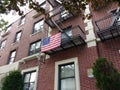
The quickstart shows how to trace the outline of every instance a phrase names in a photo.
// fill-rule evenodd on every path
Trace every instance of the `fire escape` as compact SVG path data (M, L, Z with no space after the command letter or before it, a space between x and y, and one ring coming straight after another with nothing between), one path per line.
M118 8L117 10L115 10L109 15L99 20L95 21L95 23L97 27L97 32L96 30L98 37L102 40L100 41L104 41L110 39L116 38L120 36L120 12Z
M59 31L60 32L62 33L61 44L61 46L60 47L53 50L51 50L44 53L50 54L63 50L67 49L71 47L77 46L83 44L85 44L85 39L84 41L85 37L85 33L84 32L79 25L77 25L73 27L68 27L64 26L64 22L68 20L69 19L73 18L77 16L78 15L74 13L70 13L64 9L64 6L63 8L60 2L60 0L47 0L51 5L53 9L49 12L49 16L46 20L45 22L52 28L57 28ZM64 30L65 27L67 30Z

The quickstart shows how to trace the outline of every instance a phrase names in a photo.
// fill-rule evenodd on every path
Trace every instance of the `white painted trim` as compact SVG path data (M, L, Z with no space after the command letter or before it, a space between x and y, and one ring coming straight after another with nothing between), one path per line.
M69 63L74 62L75 66L75 76L76 86L76 90L80 90L80 85L79 72L78 62L78 58L76 57L74 58L72 58L60 61L56 62L55 63L55 72L54 85L54 90L58 90L58 76L59 68L58 70L59 66L59 65L64 64L65 64Z
M85 31L88 31L88 35L86 35L86 40L85 41L87 42L87 46L88 48L91 47L96 46L96 39L94 31L93 22L92 24L92 19L87 19L87 17L84 21L84 23L86 23L87 24L85 28ZM87 4L86 9L84 15L89 14L90 14L89 4L88 6Z
M0 66L0 74L4 73L4 74L9 72L10 71L14 70L18 70L19 66L19 63L18 62L14 62L16 63L9 64L2 66Z
M36 76L35 85L33 90L36 90L37 88L38 75L39 67L37 66L38 67L34 67L22 70L21 73L24 74L24 73L36 70Z
M47 54L46 56L45 55L45 53L37 53L23 58L22 58L21 62L26 62L32 60L36 58L37 58L39 61L42 55L43 57L44 55L45 57L45 60L50 58L49 54L48 56Z

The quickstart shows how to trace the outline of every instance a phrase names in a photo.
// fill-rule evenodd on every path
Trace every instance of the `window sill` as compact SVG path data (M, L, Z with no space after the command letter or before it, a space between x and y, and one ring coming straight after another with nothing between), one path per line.
M22 58L22 61L25 62L35 59L40 60L41 56L45 56L45 60L50 58L50 56L49 55L45 55L45 53L36 53L38 54L34 54L30 56L28 56L24 58Z
M44 32L42 31L37 31L39 32L32 33L31 36L33 36L41 32Z

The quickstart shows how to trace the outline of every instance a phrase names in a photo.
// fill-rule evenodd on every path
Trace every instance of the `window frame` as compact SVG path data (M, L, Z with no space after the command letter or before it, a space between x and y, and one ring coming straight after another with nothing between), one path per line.
M14 39L14 43L17 42L19 42L22 36L22 30L21 30L17 32ZM21 34L19 38L19 40L17 40L18 38L17 37L19 33Z
M30 51L33 44L35 44L37 43L40 42L39 53L41 51L41 39L34 42L30 43L30 45L29 45L29 52L28 52L28 56L30 56L30 55L34 55L34 54L38 53L36 50L36 49L34 50L35 52L33 54L30 54L31 51ZM35 45L36 46L36 45ZM36 48L36 47L35 47Z
M41 19L34 23L33 28L32 34L35 34L39 32L44 31L44 22L44 18ZM43 26L43 29L41 31L39 27L39 30L35 30L35 25L40 22L43 21L43 25L40 26Z
M11 64L14 63L16 56L17 51L16 50L13 50L9 53L9 58L8 58L8 61L7 64ZM12 57L12 53L14 53L15 52L15 56L14 57ZM11 61L12 58L14 58L14 60L13 61ZM11 62L13 62L11 63Z
M59 88L59 83L60 85L59 80L59 66L65 64L74 63L75 67L75 81L76 85L75 83L76 90L80 90L80 81L79 76L80 78L79 74L79 70L78 61L78 57L73 57L75 58L72 58L60 61L55 62L55 72L54 85L54 90L58 90Z
M25 76L26 74L30 74L29 81L30 82L24 82L24 85L27 84L31 85L30 84L30 83L34 83L34 85L36 80L33 82L30 81L32 73L36 72L37 74L36 70L33 71L25 72L23 75L25 81ZM35 75L35 77L36 77L36 76Z
M70 63L59 65L59 73L58 77L59 79L59 83L58 90L61 90L61 81L67 79L74 78L75 80L75 66L74 62L70 62ZM61 66L72 65L70 64L74 64L74 76L70 76L68 77L69 76L65 77L61 77Z
M73 35L72 26L70 26L64 29L63 29L63 33L62 32L61 39L62 39L62 42L66 42L66 41L69 41L69 37L72 38ZM65 33L67 33L65 34ZM68 34L66 35L66 34ZM68 36L67 36L68 35Z
M7 39L6 41L6 39L2 41L1 41L0 45L0 49L1 49L5 48L6 44ZM5 41L5 44L2 43L4 43ZM3 47L3 45L4 45L4 46ZM1 48L1 46L2 46L2 47Z
M31 72L32 71L36 71L36 77L34 87L34 89L32 90L36 90L37 86L38 75L39 67L37 67L39 66L33 67L31 68L25 69L21 71L24 76L24 73Z
M60 19L64 19L65 18L69 15L70 15L69 11L64 9L62 6L60 9Z
M23 16L20 18L19 25L19 26L25 24L25 19L26 21L25 16Z

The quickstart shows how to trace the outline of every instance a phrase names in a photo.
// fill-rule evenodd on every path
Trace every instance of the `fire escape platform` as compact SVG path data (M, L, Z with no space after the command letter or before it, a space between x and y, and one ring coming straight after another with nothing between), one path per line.
M63 8L63 6L59 6L55 8L49 12L49 17L44 21L52 28L56 27L55 26L53 22L52 23L52 18L58 25L67 20L75 16L76 16L78 15L74 13L70 13Z
M49 54L55 53L59 51L65 50L69 48L77 46L83 44L85 44L85 34L81 28L79 27L81 26L76 26L71 29L72 31L72 35L67 35L63 38L61 38L61 43L60 47L57 48L46 52L44 53ZM65 35L65 32L63 32L61 33Z
M110 39L116 38L120 36L120 20L119 15L112 14L110 15L105 17L99 20L95 21L95 23L97 27L97 28L96 32L99 38L103 41Z

